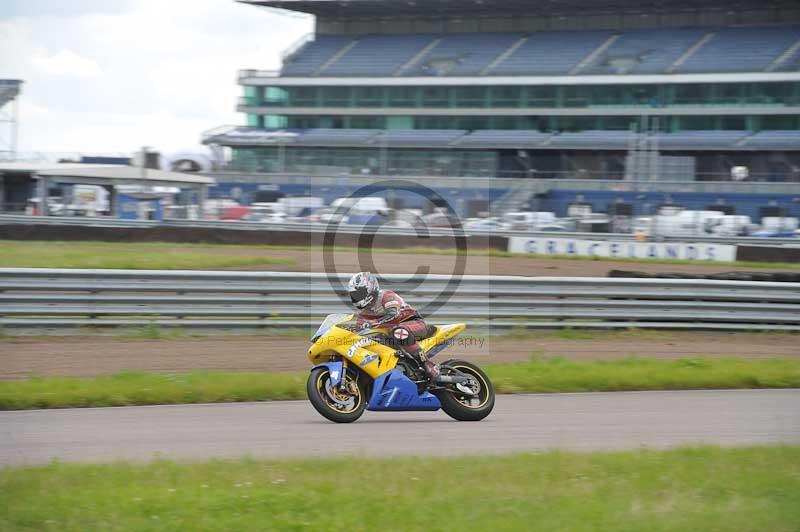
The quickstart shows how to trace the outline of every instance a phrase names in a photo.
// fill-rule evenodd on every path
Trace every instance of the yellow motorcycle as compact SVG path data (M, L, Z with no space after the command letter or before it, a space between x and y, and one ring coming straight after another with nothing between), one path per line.
M310 402L321 415L334 422L345 423L356 421L366 411L435 411L441 409L451 417L460 421L478 421L488 416L494 407L495 397L493 385L484 371L474 364L460 360L449 360L440 364L440 375L431 383L418 360L392 345L388 329L375 328L358 330L354 314L332 314L326 318L312 337L308 357L313 365L307 383L307 391ZM435 326L432 336L418 342L430 358L452 344L454 338L466 328L465 323Z

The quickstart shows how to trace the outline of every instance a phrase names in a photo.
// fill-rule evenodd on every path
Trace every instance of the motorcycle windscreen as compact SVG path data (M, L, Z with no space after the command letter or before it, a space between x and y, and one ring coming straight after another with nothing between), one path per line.
M340 323L347 321L352 318L352 314L347 314L341 313L339 314L332 314L328 315L311 338L311 341L314 342L329 331L333 327Z

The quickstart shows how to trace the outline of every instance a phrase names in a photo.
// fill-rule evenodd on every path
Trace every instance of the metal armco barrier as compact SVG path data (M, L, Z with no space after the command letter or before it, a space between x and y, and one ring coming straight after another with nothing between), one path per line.
M752 330L800 330L800 283L786 283L667 279L515 277L429 275L424 277L382 276L384 287L397 290L433 323L464 321L476 328L543 328L566 327L597 328L658 328ZM349 274L333 275L334 288L326 275L317 273L27 269L0 269L0 326L7 328L64 328L86 326L181 326L189 328L306 327L317 325L326 314L350 311L342 297ZM436 302L443 304L429 313L425 309Z

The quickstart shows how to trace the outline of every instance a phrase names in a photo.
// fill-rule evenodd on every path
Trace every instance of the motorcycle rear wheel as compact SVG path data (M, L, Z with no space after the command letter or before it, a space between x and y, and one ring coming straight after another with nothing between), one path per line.
M335 390L330 384L330 375L327 367L320 367L312 370L307 381L307 394L310 401L315 410L328 420L338 423L352 423L361 417L367 405L367 394L363 376L359 379L355 379L349 373L344 376L348 391L342 391L337 388Z
M439 399L443 411L451 417L459 421L480 421L489 415L493 409L495 402L495 392L491 381L481 368L469 362L458 360L451 360L441 364L440 369L446 375L449 368L473 377L479 384L477 396L472 396L462 393L454 387L434 392Z

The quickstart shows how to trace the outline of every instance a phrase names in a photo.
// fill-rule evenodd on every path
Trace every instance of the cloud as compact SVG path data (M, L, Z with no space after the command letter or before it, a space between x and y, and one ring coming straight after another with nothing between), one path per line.
M4 0L2 16L6 17L37 16L43 13L48 13L52 15L72 15L76 13L97 12L123 12L135 4L136 0L115 0L111 1L105 0L71 0L67 1L41 0Z
M0 14L0 74L25 80L20 105L20 150L29 151L130 152L145 144L167 151L197 144L203 131L224 124L244 124L244 117L234 110L241 89L236 82L236 71L245 68L271 69L280 66L280 53L313 29L312 19L243 5L230 0L126 0L109 9L106 2L83 0L70 4L70 11L59 0L37 0L39 10L13 10Z
M33 65L48 75L59 76L72 76L80 78L87 78L100 77L103 72L96 61L83 57L70 50L61 50L53 55L45 56L33 56L32 61Z

